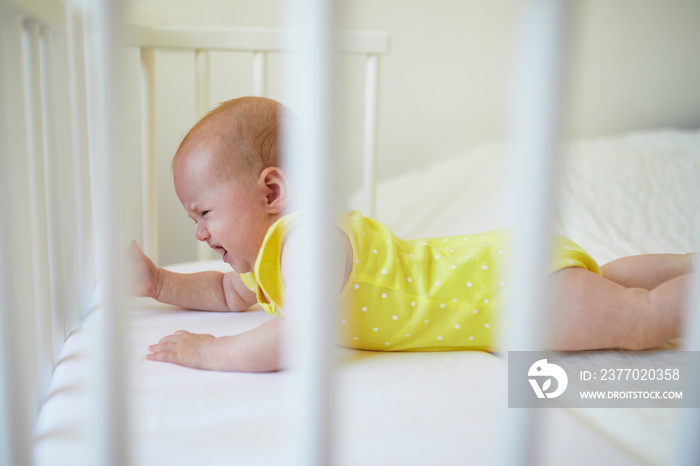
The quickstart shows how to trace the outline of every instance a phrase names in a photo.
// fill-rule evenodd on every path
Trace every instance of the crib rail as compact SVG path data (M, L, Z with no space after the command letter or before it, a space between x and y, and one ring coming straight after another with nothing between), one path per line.
M506 337L501 347L505 354L509 351L531 351L542 350L544 316L541 303L547 293L545 281L550 261L550 246L553 233L552 213L559 156L559 139L562 126L561 96L564 85L563 62L569 41L564 32L570 29L570 5L564 0L529 0L523 22L517 58L517 79L515 84L512 129L513 146L511 156L511 210L517 213L514 220L518 232L515 246L515 255L508 280L512 285L513 305ZM501 464L534 464L539 427L538 409L524 408L509 410L506 414L503 442L511 447L501 450Z
M62 228L63 222L74 223L76 219L74 199L78 192L61 186L73 186L73 160L67 145L65 88L66 82L64 29L65 11L60 1L36 1L27 2L0 1L0 182L0 340L0 464L31 464L31 431L41 400L47 393L51 373L66 335L74 326L81 310L77 299L80 294L78 274L81 254Z
M181 27L162 27L131 24L126 26L126 44L146 48L165 48L219 51L242 51L271 53L278 52L287 52L293 49L291 45L293 33L287 30L260 28L215 28ZM382 55L388 53L389 47L389 34L385 32L367 31L360 32L354 31L347 31L338 33L338 53L345 53L367 55Z
M336 181L330 154L336 153L333 140L337 118L334 100L336 85L334 43L336 13L334 3L322 0L303 0L295 2L289 0L286 4L288 27L295 32L289 39L300 51L287 56L285 96L297 110L306 130L299 129L297 121L293 120L285 127L286 152L290 161L292 187L296 185L297 206L304 214L299 227L303 243L294 245L298 250L294 255L307 259L296 265L295 275L308 277L299 293L288 293L286 304L290 315L298 316L287 335L286 351L292 355L290 364L294 377L292 385L294 413L289 432L296 449L293 463L322 466L333 463L334 404L333 399L333 363L331 356L333 312L329 312L328 302L333 302L331 271L341 269L341 261L333 244L333 211L335 203L333 187Z
M673 464L677 466L690 466L700 464L700 444L697 440L697 435L700 430L700 409L689 409L683 411L679 417L678 432L675 448L675 455ZM683 348L686 351L700 351L700 273L696 273L693 286L694 290L689 305L689 312L683 335L686 341ZM692 381L692 386L696 387L700 386L700 367L691 367L689 377ZM700 250L700 236L696 235L695 242L697 250ZM696 217L700 218L700 212Z
M29 231L29 219L21 214L17 223L0 222L0 346L0 375L2 382L0 389L0 460L3 464L10 464L14 461L29 462L32 407L30 399L34 396L20 389L25 381L29 387L36 387L36 382L30 379L30 371L25 363L32 359L28 352L30 347L24 338L31 334L26 321L11 309L34 309L29 287L32 273L19 249L11 245L22 244L22 230ZM23 192L22 180L14 174L24 174L26 181L27 168L22 159L8 156L23 152L23 141L17 138L19 122L10 120L3 114L0 123L0 148L2 155L0 159L0 213L3 219L12 218L23 210L28 212L29 204L25 197L12 204L5 202L16 192ZM0 58L5 65L0 70L0 95L3 105L15 109L22 109L21 98L14 91L19 78L9 71L11 66L21 68L20 41L22 24L9 6L0 4ZM22 284L21 289L10 285L11 276L17 276ZM19 269L12 266L23 264ZM19 383L10 383L16 379Z

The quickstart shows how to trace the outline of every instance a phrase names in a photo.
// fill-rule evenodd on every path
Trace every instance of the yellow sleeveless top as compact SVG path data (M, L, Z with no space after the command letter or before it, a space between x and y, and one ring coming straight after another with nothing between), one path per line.
M509 230L500 230L484 233L404 241L382 224L355 211L340 218L337 224L350 240L353 256L353 266L348 279L340 295L340 306L328 312L337 312L342 345L357 349L391 351L494 350L494 336L500 331L497 310L503 305L501 292L507 284L501 278L507 264L509 247ZM241 275L245 283L257 295L258 301L271 315L278 315L284 304L284 284L281 273L281 250L285 235L294 222L294 214L282 218L269 229L256 261L255 272ZM560 235L556 235L555 248L551 268L552 272L567 267L581 267L600 274L600 267L579 245Z

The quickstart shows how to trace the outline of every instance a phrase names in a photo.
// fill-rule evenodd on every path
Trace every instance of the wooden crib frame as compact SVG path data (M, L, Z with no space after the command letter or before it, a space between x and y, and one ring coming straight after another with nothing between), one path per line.
M66 6L57 0L0 0L0 269L0 465L32 463L32 428L65 339L93 309L101 318L95 381L93 387L97 415L95 463L129 464L123 350L124 304L120 296L123 269L118 248L108 247L121 241L118 223L108 213L119 209L121 182L118 153L121 115L117 60L99 57L115 57L120 43L120 12L115 1L103 0L90 9L74 2ZM525 240L532 245L515 263L545 268L549 218L547 203L556 166L555 149L559 119L557 93L547 91L558 87L568 16L565 0L531 0L521 55L536 73L523 75L518 95L530 97L517 103L514 130L523 157L534 167L517 192L524 193L530 220L521 222ZM153 50L166 47L195 50L197 116L209 110L209 50L235 50L253 53L254 94L265 95L266 54L287 51L291 35L281 30L163 28L132 25L125 30L126 44L140 48L142 71L142 172L144 247L153 258L156 254L158 237L154 128ZM298 91L310 102L305 110L315 138L323 142L311 157L322 171L331 111L328 102L333 89L328 84L332 50L324 45L331 41L333 12L326 2L309 0L297 9L319 13L293 21L290 29L306 31L300 42L312 67L304 75L311 84ZM323 340L305 337L315 343L301 351L300 399L305 401L307 434L300 444L300 464L328 464L332 448L325 434L329 420L324 407L329 406L329 362L312 356L323 352ZM385 33L348 33L341 36L340 51L366 55L364 150L366 213L372 216L375 204L377 122L380 56L388 52L389 36ZM539 273L515 274L526 278L520 284L523 322L513 322L514 327L531 329L509 337L508 349L536 348L537 296ZM532 457L534 410L518 410L508 424L504 464L519 464ZM310 292L307 299L321 304L306 306L320 326L307 328L308 335L320 335L325 324L322 304L325 299ZM691 434L682 442L679 464L698 464L700 455ZM321 211L310 223L314 232L330 223L329 208L308 202L309 211ZM691 324L689 349L700 350L700 317ZM323 198L323 186L311 186L306 199ZM697 414L689 411L684 422L689 426L700 424ZM323 280L320 255L309 262ZM309 396L321 393L326 398L321 404Z

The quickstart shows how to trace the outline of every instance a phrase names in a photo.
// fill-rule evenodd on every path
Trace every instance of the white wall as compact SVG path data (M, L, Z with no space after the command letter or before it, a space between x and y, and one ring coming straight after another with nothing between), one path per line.
M483 142L507 138L514 57L522 0L347 0L342 3L341 19L344 29L388 31L391 35L390 53L381 63L379 174L381 179L401 171L422 168L434 161L459 154ZM700 3L696 0L578 0L569 70L571 78L569 134L577 138L659 127L700 128ZM162 231L168 231L161 252L161 263L194 259L193 227L174 197L168 165L174 149L195 118L193 98L186 95L193 87L188 54L169 52L157 56L160 67L158 106L162 116L158 123L161 170ZM163 25L190 25L276 27L284 25L280 1L244 0L131 0L129 16L132 22ZM344 196L360 186L362 61L356 57L343 63L343 75L356 84L345 84L342 93L346 117L341 144L342 168L348 179L340 194ZM214 83L212 103L252 92L248 77L236 77L236 67L250 58L226 55L213 59L213 66L227 77ZM270 77L270 97L279 99L281 86L278 79ZM272 59L272 71L280 69L279 59Z

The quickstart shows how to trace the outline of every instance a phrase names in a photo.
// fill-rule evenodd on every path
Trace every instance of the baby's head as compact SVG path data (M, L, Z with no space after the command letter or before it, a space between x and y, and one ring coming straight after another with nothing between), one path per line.
M280 166L279 136L282 105L273 100L259 97L244 97L223 102L195 124L183 139L173 159L173 168L179 159L195 150L207 150L220 156L221 168L227 176L257 178L264 168L271 166Z
M285 175L280 166L280 153L279 146L282 106L273 100L254 97L245 97L224 102L201 119L186 135L173 158L172 167L176 192L184 208L197 224L196 237L224 255L224 260L240 273L253 271L256 256L268 229L283 213L287 203L287 184Z

